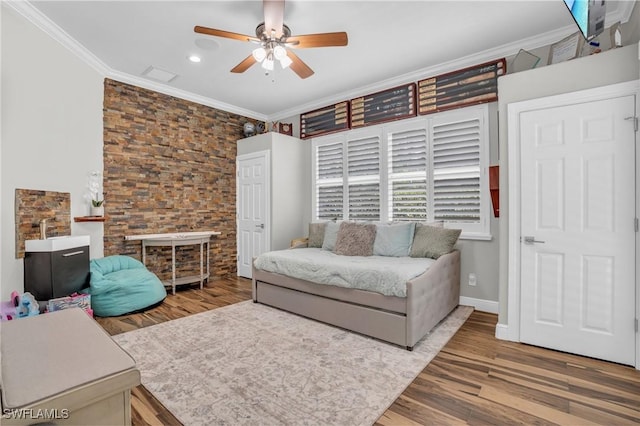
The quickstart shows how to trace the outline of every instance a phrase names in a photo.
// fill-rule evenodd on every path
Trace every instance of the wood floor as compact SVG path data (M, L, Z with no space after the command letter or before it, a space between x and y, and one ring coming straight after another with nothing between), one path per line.
M640 424L640 372L629 367L520 344L497 340L494 336L497 316L475 311L464 325L437 356L420 374L378 421L377 425L508 424L610 425L625 424ZM113 318L97 318L98 322L112 335L250 299L251 295L251 281L240 278L232 277L214 282L203 290L192 288L179 290L175 296L169 295L163 304L145 312ZM175 425L180 424L142 385L132 391L132 425Z

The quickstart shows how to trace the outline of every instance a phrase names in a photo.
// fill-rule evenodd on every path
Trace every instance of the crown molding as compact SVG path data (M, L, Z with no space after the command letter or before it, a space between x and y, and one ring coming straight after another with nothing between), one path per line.
M414 82L437 75L500 58L514 55L521 49L529 50L547 46L575 32L575 26L572 25L540 35L517 41L434 66L428 67L320 99L269 115L250 110L166 85L113 69L106 64L37 9L27 0L2 0L2 4L10 7L73 53L105 77L211 107L262 121L276 121L339 102L407 83ZM636 1L621 1L615 12L606 14L606 22L609 26L618 21L625 24L630 18Z
M268 121L276 121L333 104L405 84L414 82L471 66L505 57L515 56L520 49L531 50L551 45L567 36L576 32L576 28L573 24L541 35L519 40L454 60L418 70L368 85L359 87L346 92L324 98L270 115Z
M14 10L38 28L65 47L104 77L130 84L161 93L207 106L258 120L267 121L266 115L213 99L149 80L113 69L103 62L91 52L36 8L29 1L21 0L4 0L1 2Z
M97 57L36 8L28 1L18 0L5 0L1 3L11 8L52 38L57 41L77 56L100 74L105 75L110 71L109 67Z
M576 32L576 25L569 25L559 29L539 35L516 41L494 48L434 66L424 68L405 74L330 96L288 109L268 116L268 121L277 121L340 102L397 86L417 81L478 64L505 57L516 55L520 49L531 50L548 46ZM618 7L615 12L607 13L605 18L607 27L618 21L625 23L629 21L636 1L620 1Z
M231 113L261 121L268 121L267 115L243 108L190 92L179 89L157 82L114 70L110 70L106 77L121 82L129 84L164 94L196 103Z

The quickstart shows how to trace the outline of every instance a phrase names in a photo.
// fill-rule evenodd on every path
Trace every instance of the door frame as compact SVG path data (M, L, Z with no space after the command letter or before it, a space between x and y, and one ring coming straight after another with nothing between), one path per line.
M265 191L265 221L264 236L266 244L265 247L266 251L270 251L271 245L270 227L271 221L271 173L270 150L264 150L236 156L236 242L236 272L239 277L239 269L238 264L240 260L239 251L240 243L239 220L239 207L240 201L239 194L240 170L239 165L241 161L250 160L258 158L264 158L265 166L265 180L266 184L264 189Z
M520 239L521 219L520 204L521 200L520 187L520 114L530 111L556 107L567 106L578 103L594 102L611 98L634 95L636 100L635 111L636 118L640 113L640 80L611 85L508 104L508 186L508 273L507 326L501 331L501 337L507 340L520 342L520 313L521 283L520 278L521 246ZM636 231L635 240L635 257L636 269L635 273L636 317L640 316L640 233ZM636 188L635 201L636 217L640 216L640 145L640 139L636 130L635 170ZM636 340L635 367L640 371L640 339L636 328Z

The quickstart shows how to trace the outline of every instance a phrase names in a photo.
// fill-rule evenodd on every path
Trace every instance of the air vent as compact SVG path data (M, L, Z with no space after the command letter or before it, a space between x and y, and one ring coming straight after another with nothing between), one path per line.
M170 82L177 77L177 74L167 71L151 66L142 73L142 75L161 82L166 83Z

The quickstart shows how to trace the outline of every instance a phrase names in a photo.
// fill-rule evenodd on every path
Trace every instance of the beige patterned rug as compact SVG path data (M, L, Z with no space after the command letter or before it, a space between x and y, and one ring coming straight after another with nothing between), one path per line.
M185 425L368 425L374 423L451 338L472 312L472 307L459 307L409 352L405 349L262 305L248 301L114 336L115 340L134 357L141 372L143 385Z

